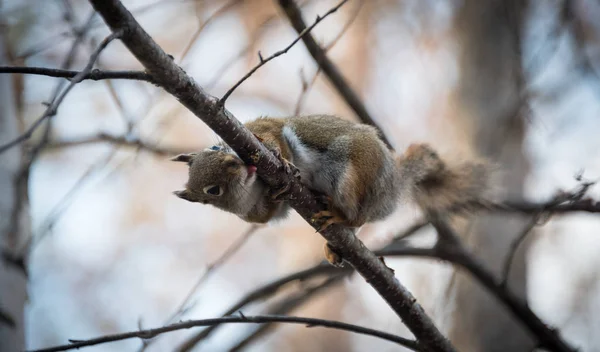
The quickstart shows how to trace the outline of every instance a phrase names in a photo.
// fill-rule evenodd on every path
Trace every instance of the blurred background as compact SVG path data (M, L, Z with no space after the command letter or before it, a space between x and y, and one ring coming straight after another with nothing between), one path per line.
M167 93L146 82L130 80L87 81L77 84L61 104L57 114L28 141L0 155L1 228L5 236L3 247L25 255L26 276L5 259L0 270L0 307L25 329L23 335L0 324L0 351L40 348L101 335L154 327L181 320L218 317L252 291L285 275L317 265L322 259L323 239L294 212L287 220L255 228L235 216L204 205L182 201L171 194L187 181L187 166L167 161L170 155L212 146L219 138ZM374 0L350 0L312 31L398 152L413 142L429 142L451 161L484 156L500 166L499 200L548 201L560 190L574 190L578 174L591 181L600 179L600 3L592 0ZM517 252L508 282L512 290L528 300L533 310L581 351L600 351L600 218L593 214L571 213L533 222L530 217L511 214L485 214L455 221L464 242L499 276L513 241L530 223L533 231ZM259 61L258 50L264 58L288 45L297 35L275 0L128 0L123 2L147 31L209 94L221 96ZM536 342L473 278L440 261L410 258L389 258L385 261L417 298L436 323L461 351L531 351ZM2 65L82 69L99 43L110 31L85 0L2 0L0 10L0 54ZM300 42L286 54L266 64L229 97L226 107L242 121L264 116L327 113L358 121ZM386 304L359 275L330 271L309 279L295 282L242 308L243 314L276 313L340 320L407 336L409 332ZM326 329L278 324L256 333L257 325L223 325L199 343L185 347L195 351L398 351L398 346L375 338ZM66 79L41 76L0 74L0 143L6 143L22 133L42 115L57 88L66 86ZM387 221L366 225L358 235L370 248L379 249L421 218L418 209L407 199ZM183 351L182 344L203 328L163 334L144 343L136 339L90 347L89 351ZM140 63L116 40L102 53L95 67L101 70L142 70ZM308 25L338 3L330 0L307 0L298 2ZM142 147L95 141L104 134L157 147L159 153ZM410 238L411 245L432 245L436 233L427 227ZM599 187L592 187L587 195L599 199ZM47 130L48 142L36 151Z

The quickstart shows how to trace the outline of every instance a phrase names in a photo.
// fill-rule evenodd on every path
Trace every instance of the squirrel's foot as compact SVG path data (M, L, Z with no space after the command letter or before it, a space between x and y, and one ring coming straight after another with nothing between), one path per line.
M286 173L286 174L293 175L293 177L299 178L300 176L300 172L298 168L292 163L283 157L279 148L275 147L271 148L268 148L281 163L283 168Z
M286 196L291 187L291 183L288 183L278 188L273 188L269 191L269 195L272 201L277 202L281 202L285 200L286 200Z
M290 162L282 156L280 151L277 147L272 149L270 149L276 158L279 159L286 174L291 175L296 178L300 179L300 172L298 168L294 164ZM292 184L288 183L281 187L272 189L270 193L270 196L273 201L278 202L286 200L286 196Z
M345 224L347 221L347 219L333 211L328 210L324 210L314 214L311 218L311 223L318 224L319 228L318 228L317 232L320 232L326 229L330 226L334 224Z
M343 267L343 258L337 253L333 250L329 244L329 243L325 242L323 247L326 260L332 265L336 267Z

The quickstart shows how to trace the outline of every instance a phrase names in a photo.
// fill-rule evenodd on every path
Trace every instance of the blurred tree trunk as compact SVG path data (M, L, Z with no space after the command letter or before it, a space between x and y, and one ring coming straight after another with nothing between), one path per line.
M463 130L470 140L466 141L474 153L485 157L497 163L502 171L500 185L507 198L513 200L522 199L524 179L528 171L528 163L522 149L526 121L523 115L523 79L521 49L521 34L527 5L525 0L465 0L457 13L455 28L460 47L459 64L461 75L456 97L459 118L455 121ZM460 351L530 351L535 343L522 324L514 320L508 311L493 297L467 275L457 271L451 287L451 299L454 306L449 336ZM499 277L511 243L525 225L524 219L497 215L479 215L465 235L465 241L477 257L485 261L485 265ZM516 255L508 282L510 289L526 299L526 277L525 250L521 249Z
M21 147L18 146L0 154L0 217L0 243L2 251L0 263L0 352L11 352L25 350L24 327L24 308L27 297L27 278L22 265L14 262L14 256L22 242L24 235L21 221L13 221L15 215L20 219L23 207L19 206L19 211L15 211L17 195L19 193L15 179L19 169L21 157ZM15 107L15 91L13 87L13 77L9 75L0 75L0 143L4 143L15 138L20 134L20 130ZM0 65L7 65L7 44L4 37L0 35ZM26 203L26 194L21 194L25 197L21 200Z

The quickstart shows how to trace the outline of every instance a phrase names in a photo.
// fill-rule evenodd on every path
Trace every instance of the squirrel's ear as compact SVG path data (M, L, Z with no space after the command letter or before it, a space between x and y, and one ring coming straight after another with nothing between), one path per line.
M196 153L190 153L188 154L181 154L174 157L170 159L171 161L182 162L190 163L193 158L193 157L197 155Z
M174 191L173 194L182 199L192 202L194 202L194 201L191 194L188 190L182 190L180 191Z

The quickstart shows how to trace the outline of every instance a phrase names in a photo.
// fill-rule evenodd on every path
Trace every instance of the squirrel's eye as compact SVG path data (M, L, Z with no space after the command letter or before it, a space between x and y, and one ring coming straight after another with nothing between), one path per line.
M212 185L208 186L203 189L204 193L217 196L221 196L223 194L223 190L220 186L216 185Z
M210 150L217 151L221 150L221 147L219 146L215 146L217 145L210 147Z

